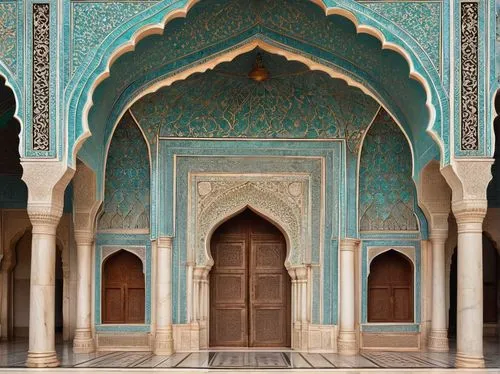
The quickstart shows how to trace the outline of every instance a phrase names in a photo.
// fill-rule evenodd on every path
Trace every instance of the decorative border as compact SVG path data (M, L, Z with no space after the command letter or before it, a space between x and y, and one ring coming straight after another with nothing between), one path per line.
M361 324L360 328L362 332L420 332L420 324L411 323L403 324L390 323L388 324Z
M50 48L48 48L48 87L47 91L48 99L48 128L47 132L48 142L47 150L38 150L34 149L34 116L35 100L30 89L25 90L26 97L24 122L25 126L23 130L24 138L24 153L25 157L38 158L53 158L57 157L57 135L59 130L62 134L63 126L58 127L56 108L63 108L62 104L57 101L57 84L58 77L57 62L61 49L53 46L58 46L58 12L53 10L58 8L56 0L52 0L43 2L37 2L32 0L28 0L27 7L33 8L37 5L44 5L49 7L50 11L48 17L50 24L50 31L48 35L48 40ZM25 68L26 70L24 86L33 88L35 84L34 81L35 65L34 61L35 41L34 37L27 35L25 52L26 56L25 61ZM27 12L22 24L28 30L34 30L36 25L34 12ZM63 142L62 140L59 144L59 149L62 150Z
M34 151L50 151L50 4L33 3L32 7L33 15L32 35L33 41L32 70L32 117L33 123L32 134L33 132L32 145Z
M460 149L464 151L475 151L479 150L479 103L478 80L479 70L478 63L479 45L478 2L463 2L460 4L461 30L460 40L461 42L460 58L461 62L461 144Z

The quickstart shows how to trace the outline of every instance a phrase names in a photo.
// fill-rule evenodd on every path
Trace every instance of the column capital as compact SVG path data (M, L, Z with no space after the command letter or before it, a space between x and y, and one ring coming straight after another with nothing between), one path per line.
M74 234L75 241L77 245L91 245L94 243L95 237L95 232L86 230L79 230L75 229Z
M51 232L56 230L60 220L63 211L62 207L52 206L43 206L39 204L32 204L28 203L27 209L28 215L33 226L33 233L44 233L46 230Z
M199 281L203 279L204 275L206 272L206 268L204 267L195 267L194 269L193 276L195 280Z
M466 200L454 201L452 204L452 210L458 224L465 223L482 223L487 212L487 199L476 200Z
M62 216L64 204L64 193L67 186L74 174L75 170L70 168L64 162L32 161L22 161L23 173L22 179L28 187L28 200L27 209L29 217L33 224L53 225L57 226L60 218Z
M452 209L455 210L454 205L459 202L476 200L485 202L487 198L486 194L488 185L492 177L491 169L494 159L490 158L484 158L482 159L468 159L454 160L452 164L448 165L441 169L442 174L451 188L452 192Z
M361 242L359 239L351 238L344 238L340 240L340 251L355 251L357 247L360 243Z
M304 267L295 267L294 269L297 280L301 280L303 281L307 279L307 270L306 266L302 266Z
M171 250L173 246L173 236L159 236L157 239L157 246L162 248L166 248Z
M448 230L447 228L445 229L432 229L430 230L429 239L433 242L440 242L444 243L448 238Z

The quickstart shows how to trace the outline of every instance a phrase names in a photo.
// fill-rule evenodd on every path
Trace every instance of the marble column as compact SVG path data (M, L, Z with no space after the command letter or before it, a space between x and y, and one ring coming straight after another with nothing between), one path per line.
M297 281L297 291L298 295L297 314L297 319L301 323L296 325L300 330L300 341L298 349L304 350L308 350L309 346L309 330L308 307L308 294L307 290L308 282L308 269L305 267L297 267L295 270Z
M341 354L352 355L357 353L355 327L355 294L354 279L355 270L354 263L356 246L360 243L357 239L346 238L341 240L340 245L340 331L338 341L338 352Z
M77 282L77 310L75 335L73 343L73 351L76 353L89 353L95 350L94 340L92 336L91 325L91 299L92 251L94 240L94 233L85 231L75 231L75 236L77 256L77 267L78 271Z
M172 318L172 247L173 237L159 237L157 243L157 278L156 282L157 286L156 305L156 335L154 352L158 355L169 355L174 353Z
M29 339L29 347L26 365L30 367L55 367L60 364L56 354L55 347L55 273L56 247L56 232L60 216L27 211L33 226L32 231L31 278L30 285Z
M457 269L457 342L456 367L484 367L483 348L483 275L482 252L482 225L487 209L485 202L466 201L465 200L453 202L452 207L457 223L458 230Z
M439 352L445 352L449 350L448 341L446 297L445 284L446 279L445 264L445 244L448 234L448 230L433 230L430 235L430 239L432 247L432 305L431 328L428 344L429 350Z
M56 230L63 212L64 202L64 192L75 171L62 162L22 161L23 173L22 178L28 188L28 199L27 210L32 226L32 243L31 266L29 327L29 345L26 366L31 367L54 367L60 365L55 350L55 273L56 247Z

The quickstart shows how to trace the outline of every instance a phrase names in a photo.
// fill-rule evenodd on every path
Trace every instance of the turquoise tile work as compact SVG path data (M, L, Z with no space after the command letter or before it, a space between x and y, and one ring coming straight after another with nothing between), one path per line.
M103 213L100 217L98 223L99 229L150 229L150 170L148 149L140 130L129 115L125 115L116 130L109 149L106 168L104 203Z
M381 110L368 132L364 141L361 155L359 175L359 205L360 231L418 231L419 228L417 218L414 211L416 204L415 186L412 177L412 154L405 136L386 112Z
M311 71L303 64L296 62L287 62L285 58L258 50L239 56L231 62L222 64L208 72L194 75L187 79L176 83L144 98L130 108L152 142L155 134L166 137L215 138L295 138L304 139L333 138L346 138L349 152L357 153L362 138L366 129L379 107L377 103L358 89L350 87L343 81L331 79L326 73ZM259 52L271 78L263 83L250 80L247 76Z
M17 19L18 5L17 1L2 1L0 4L0 61L4 63L14 75L17 71L17 53L18 49L17 40L18 33L17 28Z
M351 22L340 16L325 17L323 10L314 4L297 0L281 0L277 2L265 2L256 7L243 0L220 2L216 0L206 0L192 7L185 19L177 19L167 24L163 35L156 35L145 38L137 44L133 53L127 53L115 61L110 71L110 77L102 82L93 95L94 104L88 117L93 137L86 142L80 155L101 173L102 155L91 151L101 148L112 134L112 129L124 110L148 88L162 80L186 69L201 65L213 58L226 54L235 48L256 40L261 40L274 47L297 54L340 72L357 84L362 85L399 120L412 142L418 138L414 145L417 169L429 159L438 156L438 149L432 138L423 132L428 127L429 113L425 108L426 96L424 88L416 81L408 78L409 64L395 52L387 50L381 51L379 41L371 36L359 35ZM316 134L312 131L303 131L303 137L342 136L342 128L337 120L334 128ZM237 77L229 74L223 82L232 87L231 93L235 93ZM212 136L228 135L227 130L208 127L206 132ZM75 103L70 105L70 120L82 105ZM141 17L151 13L157 6L152 6L136 16ZM435 131L440 132L441 117L437 114ZM297 123L293 118L289 124L302 128L306 123ZM206 100L215 93L204 90ZM248 132L235 129L242 136L248 136ZM329 97L335 96L341 92L335 89ZM346 118L338 109L334 115ZM241 96L246 91L236 87ZM348 138L357 136L356 132L348 134ZM306 94L307 88L299 85ZM181 123L186 124L187 119L183 118ZM268 87L275 85L270 81ZM279 119L283 115L276 113Z

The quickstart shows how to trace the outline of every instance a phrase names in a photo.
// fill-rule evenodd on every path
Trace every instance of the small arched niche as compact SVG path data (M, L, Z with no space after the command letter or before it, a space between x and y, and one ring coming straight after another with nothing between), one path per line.
M368 289L368 296L367 300L368 308L368 323L388 323L393 322L397 323L414 321L414 267L412 262L407 256L396 250L391 249L376 256L369 264Z
M102 288L102 324L140 324L145 323L145 277L143 271L143 264L140 258L134 254L126 250L121 249L107 257L104 261L102 275L103 279Z

